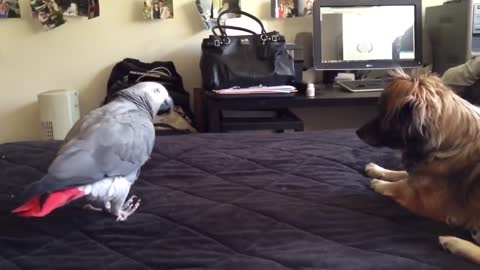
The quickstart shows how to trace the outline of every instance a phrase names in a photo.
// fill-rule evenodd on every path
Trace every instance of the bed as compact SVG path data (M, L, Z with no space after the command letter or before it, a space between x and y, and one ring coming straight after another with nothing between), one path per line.
M122 223L105 213L84 210L75 204L61 208L44 219L21 219L6 214L16 205L16 195L22 186L42 177L61 142L20 142L0 145L0 269L270 269L475 269L479 267L443 251L437 244L437 236L445 234L468 237L464 231L411 215L390 200L370 191L368 178L362 173L365 163L372 161L389 168L398 168L399 155L387 149L374 149L362 143L352 130L274 134L254 133L194 134L158 137L151 160L145 165L131 193L142 197L143 203L137 212Z

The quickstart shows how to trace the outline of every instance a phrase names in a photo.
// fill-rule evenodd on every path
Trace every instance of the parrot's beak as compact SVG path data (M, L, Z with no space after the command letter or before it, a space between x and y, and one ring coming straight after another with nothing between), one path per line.
M171 97L167 97L164 102L165 103L162 103L159 109L159 114L170 113L173 111L174 107L174 103Z

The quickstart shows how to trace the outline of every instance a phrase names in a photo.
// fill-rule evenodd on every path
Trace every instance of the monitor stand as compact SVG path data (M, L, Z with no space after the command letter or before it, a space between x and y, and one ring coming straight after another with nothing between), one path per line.
M323 71L322 82L323 84L328 85L333 84L335 78L340 71L332 71L328 70L330 71Z
M354 71L350 71L340 70L333 71L329 70L330 71L323 71L323 81L322 79L323 84L329 85L334 83L335 82L335 78L337 77L339 73L345 73L352 74L355 79L358 80L359 78L358 74Z
M382 79L364 79L360 80L354 80L344 81L340 80L336 82L339 85L346 90L352 92L366 92L383 91L387 86L389 82L389 81Z

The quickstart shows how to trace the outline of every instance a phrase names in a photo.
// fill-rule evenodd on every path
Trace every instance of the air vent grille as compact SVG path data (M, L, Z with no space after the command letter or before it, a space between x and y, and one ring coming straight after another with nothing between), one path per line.
M42 121L41 124L41 134L42 140L54 140L53 127L53 123L50 121Z

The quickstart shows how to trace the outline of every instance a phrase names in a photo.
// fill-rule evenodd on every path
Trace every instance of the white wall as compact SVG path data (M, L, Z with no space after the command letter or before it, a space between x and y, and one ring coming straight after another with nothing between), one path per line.
M71 18L67 24L46 33L30 14L29 0L20 0L22 19L0 20L0 142L38 139L40 137L37 100L37 94L47 90L63 88L79 90L80 96L81 114L98 107L106 92L106 83L112 67L117 62L126 57L138 58L143 61L173 60L183 78L188 91L200 85L199 63L201 40L210 33L203 29L193 0L174 0L175 18L167 21L153 22L143 20L141 11L143 0L101 0L101 17L90 20L82 18ZM284 20L273 19L270 15L270 0L243 0L241 8L260 17L270 30L277 30L286 35L289 42L293 41L296 33L303 31L311 31L311 16ZM424 5L442 3L438 0L427 0ZM310 113L315 119L316 111L309 111L306 118ZM321 120L314 120L315 124Z

